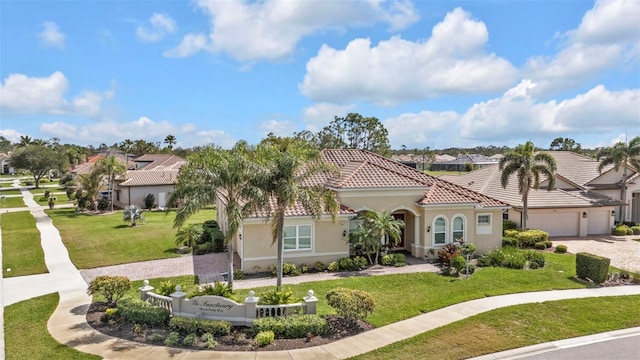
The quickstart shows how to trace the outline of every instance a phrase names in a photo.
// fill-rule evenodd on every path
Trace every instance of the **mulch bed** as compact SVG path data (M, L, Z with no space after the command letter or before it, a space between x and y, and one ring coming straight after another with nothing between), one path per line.
M250 329L245 327L234 327L230 335L220 337L216 337L217 345L212 351L266 351L289 350L323 345L340 339L345 338L370 330L373 326L360 320L356 326L352 326L340 316L326 316L329 327L328 334L321 336L311 336L301 339L275 339L273 343L264 347L258 346L250 333ZM157 334L164 340L170 332L168 326L161 328L142 328L133 324L111 320L107 322L100 321L108 306L103 302L93 302L89 308L86 317L88 323L96 330L111 336L136 342L157 345L165 345L162 341L156 342L152 341L153 334ZM204 343L199 338L197 344L193 346L175 345L174 347L187 349L206 350Z

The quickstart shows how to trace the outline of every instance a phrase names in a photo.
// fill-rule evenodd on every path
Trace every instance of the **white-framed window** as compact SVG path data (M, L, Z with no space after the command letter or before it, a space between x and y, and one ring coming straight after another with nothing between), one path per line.
M312 229L311 225L288 225L284 227L284 250L308 250L312 248Z
M477 215L477 224L480 226L490 226L491 224L491 218L490 214L481 214Z
M452 225L452 239L454 242L459 240L460 239L464 239L465 235L465 224L464 217L463 217L459 215L453 218Z
M439 245L444 245L446 242L446 221L444 217L439 217L435 219L433 229L434 244Z

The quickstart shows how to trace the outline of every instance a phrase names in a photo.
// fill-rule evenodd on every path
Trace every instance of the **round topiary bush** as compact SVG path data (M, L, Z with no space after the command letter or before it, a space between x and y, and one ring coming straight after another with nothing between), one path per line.
M546 242L536 242L534 246L535 249L540 250L545 250L547 247L545 243Z
M616 236L623 236L628 234L632 234L634 232L626 225L618 225L613 229L612 234Z
M557 245L555 248L555 252L560 253L566 253L567 251L567 246L565 245Z

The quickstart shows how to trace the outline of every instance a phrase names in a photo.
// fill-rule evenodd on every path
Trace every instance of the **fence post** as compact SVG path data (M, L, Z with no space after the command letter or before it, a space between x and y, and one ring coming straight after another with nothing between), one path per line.
M303 299L306 305L305 310L305 314L316 314L316 310L318 299L316 298L313 290L309 290L307 294Z
M251 290L248 295L249 295L244 301L244 305L246 310L245 315L246 326L251 326L256 316L257 305L260 297L255 297L255 291Z
M149 285L149 281L148 280L144 280L143 282L143 286L138 289L140 293L140 296L141 300L146 301L148 297L148 292L150 292L154 290L155 288Z
M178 313L177 314L181 313L181 304L184 299L185 299L186 295L186 293L182 292L182 288L180 284L176 286L176 290L174 293L170 294L170 296L172 300L172 313L174 314Z

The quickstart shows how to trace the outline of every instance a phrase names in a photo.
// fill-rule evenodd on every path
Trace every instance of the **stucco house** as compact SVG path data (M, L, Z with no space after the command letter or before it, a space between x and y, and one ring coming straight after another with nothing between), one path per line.
M129 205L136 205L140 207L144 207L144 198L149 194L153 194L155 198L157 207L162 208L166 207L166 201L170 193L174 190L178 174L180 167L186 163L184 159L175 155L167 154L146 154L132 160L134 164L133 170L127 170L124 176L116 182L115 191L116 191L114 205L121 207Z
M286 210L284 262L313 264L317 260L327 263L349 255L348 236L350 231L357 227L355 216L361 210L389 211L394 217L404 220L405 224L399 247L418 257L424 257L432 249L437 249L460 238L475 243L480 254L501 246L502 226L502 212L510 208L506 203L435 177L368 151L354 149L350 150L322 150L323 159L337 166L341 170L338 177L316 180L334 192L341 206L336 222L327 214L315 222L298 203ZM272 245L271 224L265 212L258 212L245 219L235 244L244 272L254 272L276 263L277 249ZM224 226L223 211L218 211L218 221ZM221 203L217 203L218 209L225 206Z
M498 163L499 159L478 154L465 154L449 160L436 160L431 165L430 170L435 171L456 171L461 172L468 171L469 168L476 169L494 165Z
M555 188L551 191L546 191L547 181L542 182L539 190L531 189L528 200L528 214L527 227L545 230L552 236L585 236L603 234L609 234L619 216L620 199L620 185L616 184L622 177L622 169L616 172L612 167L606 167L601 174L598 170L598 161L586 156L566 151L551 151L547 153L556 160L557 167ZM513 174L506 189L501 186L501 174L498 164L461 175L446 175L441 178L500 200L512 206L504 216L520 225L522 222L522 198L519 193L517 176ZM632 182L638 175L630 171L628 199L638 199L640 189ZM632 218L631 211L627 211L627 220ZM639 210L637 206L634 215Z
M10 154L0 153L0 174L15 174L15 170L14 168L10 166L9 161L10 163Z

